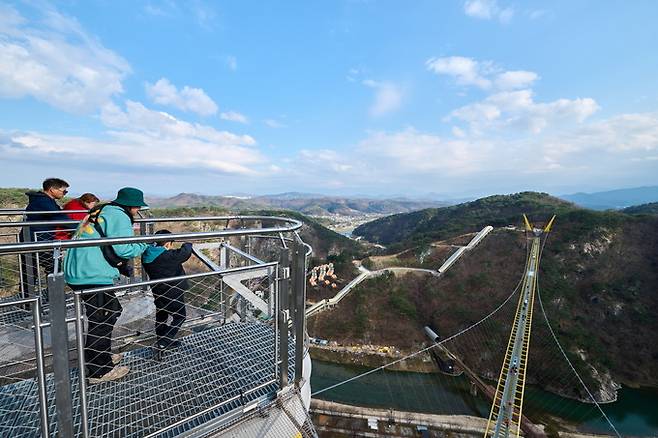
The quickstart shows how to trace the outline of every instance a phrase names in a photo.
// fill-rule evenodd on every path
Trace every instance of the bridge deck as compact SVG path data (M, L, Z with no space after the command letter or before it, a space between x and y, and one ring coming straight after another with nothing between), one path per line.
M159 435L163 437L175 436L261 397L271 395L278 389L276 383L267 383L275 378L274 357L274 331L269 325L262 323L231 323L180 338L182 346L165 354L161 362L154 361L149 348L144 347L125 353L122 365L130 366L131 374L119 381L87 386L90 437L140 437L157 432L180 421L179 425ZM23 437L39 437L39 412L37 385L33 379L0 387L0 436ZM78 369L71 369L71 376L75 433L80 436L80 419ZM54 380L52 375L47 375L50 434L55 437L57 428L54 394ZM290 376L294 372L294 344L290 341ZM207 408L211 408L206 414L188 421L183 421Z

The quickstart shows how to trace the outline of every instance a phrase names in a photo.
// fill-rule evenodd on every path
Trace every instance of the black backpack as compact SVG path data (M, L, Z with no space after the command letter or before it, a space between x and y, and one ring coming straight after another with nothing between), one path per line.
M132 276L132 268L129 264L130 259L126 259L117 255L112 245L102 245L100 248L103 255L107 263L111 266L118 269L121 274L128 277ZM106 238L107 236L98 222L102 209L110 204L104 204L95 207L89 212L88 222L93 225L96 230L102 238Z

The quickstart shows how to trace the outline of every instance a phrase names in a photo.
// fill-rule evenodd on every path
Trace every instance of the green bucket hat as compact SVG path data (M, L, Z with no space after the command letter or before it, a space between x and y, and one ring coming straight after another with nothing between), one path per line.
M128 187L124 187L119 190L116 198L113 202L120 205L128 207L146 207L147 205L144 200L144 196L142 191L136 188Z

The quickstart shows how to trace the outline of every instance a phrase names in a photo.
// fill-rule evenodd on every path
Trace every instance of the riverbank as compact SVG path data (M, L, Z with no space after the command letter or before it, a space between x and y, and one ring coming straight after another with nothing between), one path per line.
M312 399L310 410L315 427L320 437L327 436L347 436L352 437L357 432L359 436L376 437L407 436L417 436L419 426L428 430L430 436L444 436L445 434L457 438L481 437L485 431L487 421L483 418L461 415L439 415L408 412L391 409L380 409L355 406L316 399Z
M352 437L356 432L360 436L371 437L416 436L419 430L427 430L429 436L448 436L459 438L481 437L486 432L487 419L465 415L441 415L411 412L392 409L382 409L344 404L322 400L311 399L310 412L316 429L321 437L326 436L337 437L341 436ZM570 438L602 438L608 435L585 434L573 432L559 432L559 437Z
M311 345L309 350L312 359L327 362L344 365L353 365L362 366L370 368L377 368L407 356L410 352L401 351L392 346L370 345L340 345L333 343L327 346ZM392 371L401 371L421 373L439 373L438 369L428 352L423 352L413 357L397 363L386 368Z

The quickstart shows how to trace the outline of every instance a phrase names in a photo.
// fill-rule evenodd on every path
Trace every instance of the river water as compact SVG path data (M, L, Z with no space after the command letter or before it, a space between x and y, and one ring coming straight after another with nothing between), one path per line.
M459 414L485 417L489 415L490 403L481 396L473 396L470 391L470 383L466 377L451 377L440 374L428 374L390 371L379 371L318 395L314 398L355 405L440 414ZM595 406L560 397L530 386L525 392L524 413L535 420L553 417L577 426L582 432L613 434L611 430ZM619 393L618 402L602 405L605 412L622 435L647 436L658 436L658 391L642 389L623 388ZM312 392L317 391L365 372L367 368L349 365L342 365L314 360L311 379Z

